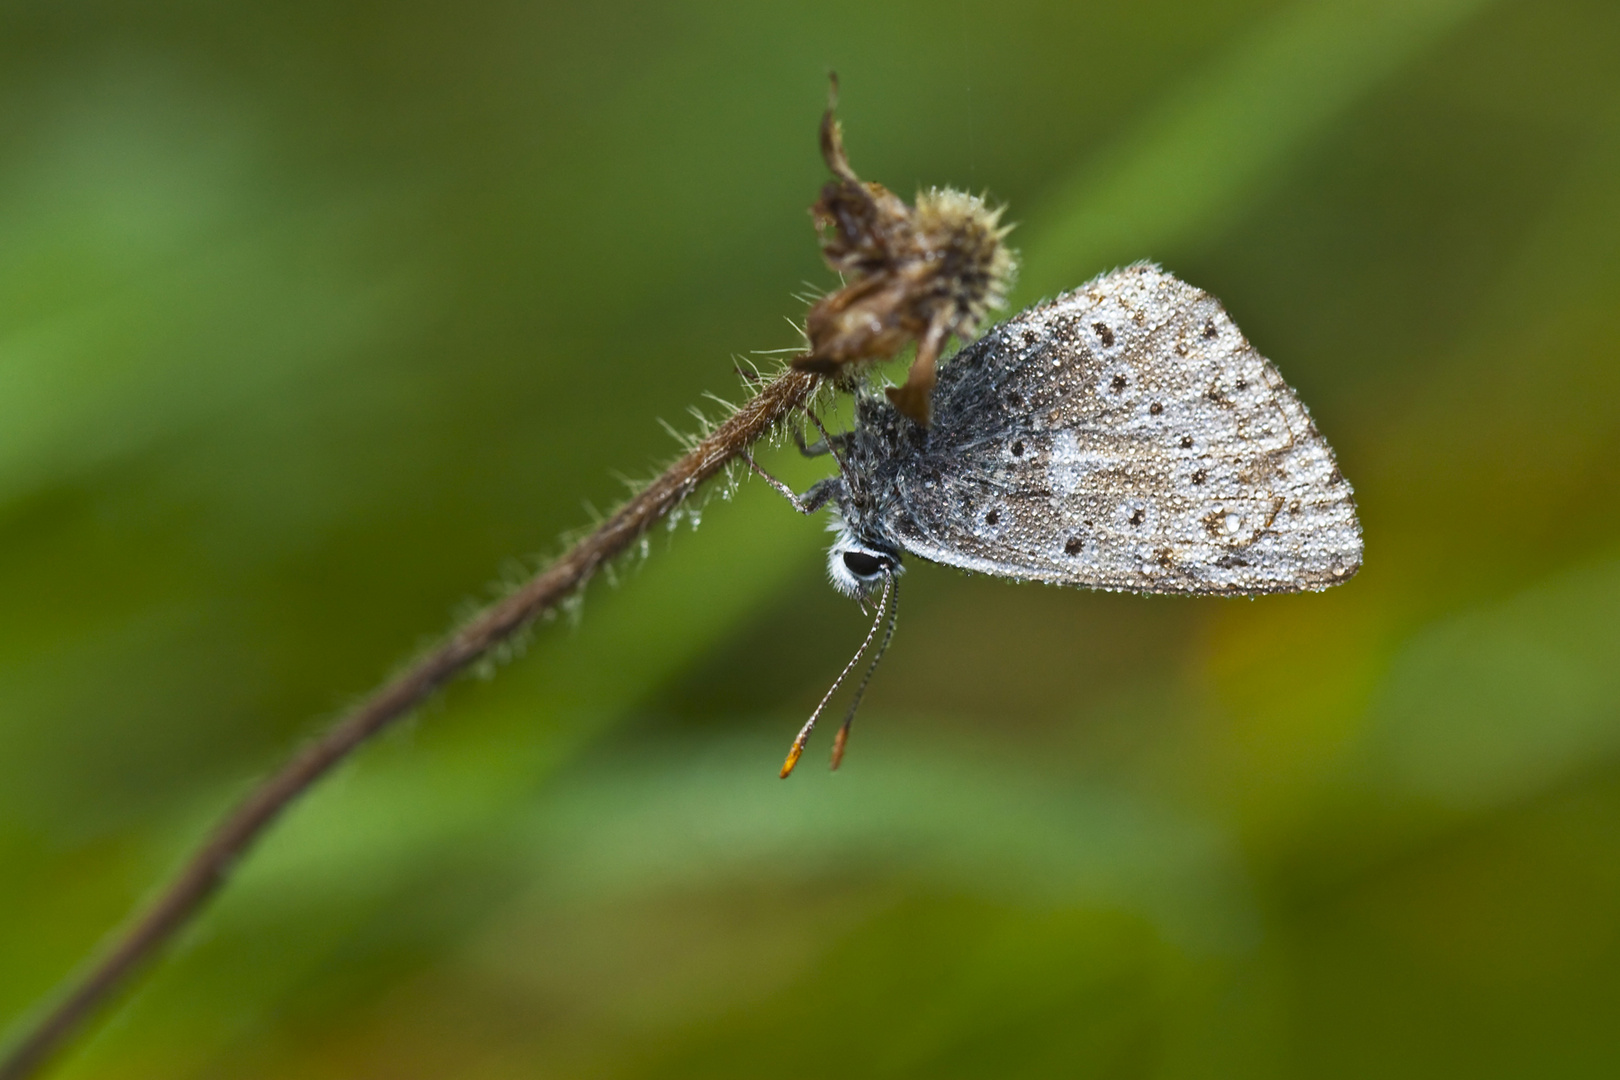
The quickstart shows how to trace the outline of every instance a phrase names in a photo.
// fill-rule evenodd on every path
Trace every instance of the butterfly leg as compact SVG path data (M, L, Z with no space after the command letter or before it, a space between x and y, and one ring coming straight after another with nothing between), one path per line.
M829 453L833 456L841 473L848 473L848 468L841 449L847 449L853 437L853 433L844 433L835 437L829 433L815 412L807 406L803 411L823 437L820 442L807 448L800 442L801 451L810 456L809 451L824 447L824 452Z
M752 454L745 451L742 455L751 469L787 499L799 513L807 515L815 513L835 496L841 483L840 478L827 478L814 484L802 497L795 494L789 486L775 477L758 464Z
M792 438L802 456L809 458L823 456L829 453L831 448L826 440L822 440L807 444L802 431L796 427L792 430Z
M812 458L832 454L836 455L847 448L852 436L847 433L836 436L825 437L813 443L807 443L802 432L795 428L792 433L792 437L802 456Z

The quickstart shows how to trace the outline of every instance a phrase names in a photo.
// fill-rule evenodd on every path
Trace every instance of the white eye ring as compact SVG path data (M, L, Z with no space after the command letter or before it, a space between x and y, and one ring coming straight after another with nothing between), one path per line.
M836 521L833 526L836 537L828 551L828 576L833 586L845 595L863 600L881 586L886 574L896 574L904 571L896 552L856 539L843 521Z

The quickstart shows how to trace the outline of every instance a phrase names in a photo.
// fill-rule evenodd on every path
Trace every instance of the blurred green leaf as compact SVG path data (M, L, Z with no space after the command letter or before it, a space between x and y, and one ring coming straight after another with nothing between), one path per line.
M1028 219L1028 250L1018 295L1025 300L1062 291L1095 275L1097 268L1156 258L1206 236L1277 181L1296 158L1342 112L1455 27L1487 5L1485 0L1327 0L1291 5L1248 33L1214 64L1167 92L1121 141L1075 169Z

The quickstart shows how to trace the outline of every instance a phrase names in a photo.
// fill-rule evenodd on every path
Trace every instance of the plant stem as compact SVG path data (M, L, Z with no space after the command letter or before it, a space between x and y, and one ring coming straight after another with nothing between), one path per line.
M117 933L103 953L63 987L54 1006L41 1012L0 1060L0 1080L22 1080L38 1071L140 969L199 912L206 900L225 883L234 867L285 808L366 741L406 715L444 683L582 587L602 565L618 555L723 468L809 400L820 377L790 369L784 371L619 510L516 592L477 615L439 646L382 686L253 789L221 822L158 896Z

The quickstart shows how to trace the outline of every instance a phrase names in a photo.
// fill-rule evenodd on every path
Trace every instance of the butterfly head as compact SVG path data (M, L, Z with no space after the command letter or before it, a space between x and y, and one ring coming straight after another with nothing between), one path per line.
M848 525L842 516L835 515L831 528L836 536L828 551L828 575L833 586L844 594L863 601L882 588L885 581L904 571L899 552L891 546L871 536L859 534Z

